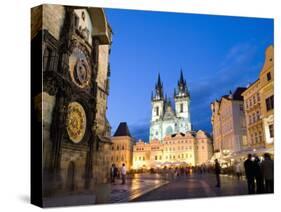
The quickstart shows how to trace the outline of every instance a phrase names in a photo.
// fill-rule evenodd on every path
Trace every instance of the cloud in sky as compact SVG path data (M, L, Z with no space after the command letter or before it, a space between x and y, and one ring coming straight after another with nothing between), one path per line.
M158 72L160 73L164 84L164 92L171 96L179 78L179 71L182 66L191 95L191 121L195 129L201 129L211 132L211 116L210 103L238 87L244 87L256 80L264 60L264 51L267 46L273 43L273 19L266 19L231 17L169 13L146 12L142 11L108 9L107 13L108 19L115 32L110 59L112 74L110 78L111 87L108 105L108 118L112 126L113 134L120 121L126 121L133 136L137 138L148 140L151 111L150 96L155 84Z
M219 69L216 71L214 70L210 71L212 74L205 76L197 82L191 83L191 93L192 97L191 112L191 117L194 121L193 122L193 126L197 129L201 127L210 132L211 130L211 119L210 103L216 99L218 99L223 95L227 94L230 90L234 91L238 87L246 87L249 81L254 81L256 79L258 71L262 64L259 62L254 66L250 65L257 52L257 48L250 43L242 43L232 46L228 51L225 57L219 65ZM248 75L240 73L248 73L253 72L254 77L248 77ZM196 114L196 117L193 117L192 114Z
M246 87L249 82L252 82L256 79L258 71L261 67L262 63L260 61L253 65L251 63L257 52L256 46L249 43L240 43L231 47L224 58L218 66L218 70L210 70L209 73L212 73L199 78L198 80L189 82L188 84L191 94L191 119L193 127L196 130L202 129L211 133L212 130L211 125L211 116L210 103L216 99L219 99L223 95L227 94L230 90L234 91L238 87ZM137 139L141 139L148 142L149 136L150 117L146 117L135 122L130 125L131 134ZM254 77L248 77L252 72ZM249 73L243 75L240 73Z

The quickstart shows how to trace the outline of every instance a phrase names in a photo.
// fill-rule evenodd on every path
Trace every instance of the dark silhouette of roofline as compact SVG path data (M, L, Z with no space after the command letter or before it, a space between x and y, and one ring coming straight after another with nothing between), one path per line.
M131 137L131 136L128 126L126 122L120 122L120 123L114 135L114 137L119 136L127 136Z

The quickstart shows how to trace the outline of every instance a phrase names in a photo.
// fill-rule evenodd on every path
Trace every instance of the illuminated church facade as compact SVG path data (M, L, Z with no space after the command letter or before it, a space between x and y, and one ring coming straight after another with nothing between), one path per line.
M158 76L157 82L155 86L155 91L151 94L152 112L150 126L149 140L158 140L162 143L164 137L177 133L185 133L191 131L190 110L190 94L187 85L186 81L183 76L182 70L180 74L180 78L178 81L177 87L174 91L174 108L170 99L171 98L164 97L163 83L161 80L159 73Z

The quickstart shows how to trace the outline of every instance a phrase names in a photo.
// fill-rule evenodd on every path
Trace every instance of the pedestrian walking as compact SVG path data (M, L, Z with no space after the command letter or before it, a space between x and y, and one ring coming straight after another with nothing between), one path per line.
M124 185L126 182L126 168L124 163L123 162L121 170L122 184Z
M220 165L217 158L216 160L215 158L215 170L216 180L217 182L216 187L219 187L219 189L221 185L220 181L220 177L221 169Z
M248 188L248 193L250 194L254 194L255 192L254 174L254 165L252 160L252 156L253 155L249 154L248 155L247 161L246 159L244 163L245 172L247 180Z
M259 194L263 193L264 188L264 184L261 168L260 159L256 156L255 155L255 159L253 163L254 165L254 177L256 184L256 193Z
M111 183L115 183L115 178L117 174L116 172L116 168L115 164L112 164L111 169L110 167L110 171Z
M274 191L274 174L273 176L274 170L274 163L269 154L267 153L265 153L264 156L264 161L262 161L261 166L261 171L265 181L265 192L268 193L273 193Z
M237 180L240 181L242 174L242 169L240 161L237 161L236 165L235 166L235 173L237 177Z

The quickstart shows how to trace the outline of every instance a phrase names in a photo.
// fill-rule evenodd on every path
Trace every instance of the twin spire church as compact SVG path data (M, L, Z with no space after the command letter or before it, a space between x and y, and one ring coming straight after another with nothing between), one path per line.
M166 95L164 98L163 84L160 77L159 73L157 82L155 86L155 92L152 92L151 98L152 106L152 114L150 128L150 133L149 140L158 139L162 144L163 138L167 135L171 135L177 133L185 133L191 130L190 111L189 107L190 103L190 96L186 82L181 71L180 76L177 87L174 91L174 100L175 104L173 108L171 101Z

